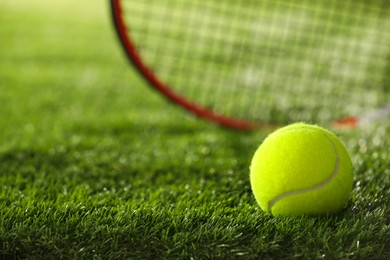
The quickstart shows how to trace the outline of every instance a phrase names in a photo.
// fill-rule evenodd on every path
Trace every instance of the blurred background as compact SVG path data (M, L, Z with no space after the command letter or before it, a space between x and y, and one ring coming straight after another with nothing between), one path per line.
M108 1L68 1L62 0L58 1L40 0L35 1L5 0L0 2L0 134L0 152L10 147L36 145L62 139L69 129L80 127L99 128L99 125L117 125L132 129L146 122L152 125L159 122L164 124L164 118L189 118L177 109L173 109L169 106L159 107L166 102L149 90L137 74L131 69L121 49L112 25ZM80 137L74 136L76 131L70 130L70 137L77 141ZM156 123L156 117L162 120Z

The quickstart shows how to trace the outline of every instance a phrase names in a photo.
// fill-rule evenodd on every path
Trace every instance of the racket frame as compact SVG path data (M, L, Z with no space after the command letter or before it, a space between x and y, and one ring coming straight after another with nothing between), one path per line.
M114 26L120 42L127 57L130 62L138 71L149 84L154 89L162 94L169 101L181 107L200 118L215 122L216 123L223 127L241 130L268 129L273 129L279 127L276 125L271 123L261 122L253 122L246 120L228 117L217 113L207 108L200 106L194 102L187 99L173 90L169 85L159 79L158 75L145 63L137 48L137 47L130 34L131 29L126 24L123 14L123 9L122 0L110 0L111 9ZM351 117L335 120L332 122L333 128L338 128L342 127L353 128L357 127L362 121L367 121L364 116ZM371 121L380 121L384 118L388 119L390 111L389 106L370 113L370 118L375 118Z

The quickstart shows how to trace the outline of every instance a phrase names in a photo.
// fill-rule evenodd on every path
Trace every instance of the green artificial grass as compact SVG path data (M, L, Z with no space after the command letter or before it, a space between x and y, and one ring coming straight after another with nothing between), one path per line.
M390 259L390 153L389 149L390 125L386 122L366 128L338 132L351 155L355 171L354 188L345 210L336 215L320 217L274 217L261 211L255 201L250 188L248 167L254 151L269 132L263 131L249 133L227 130L188 115L153 92L128 65L120 48L113 30L106 1L16 1L6 0L0 2L0 247L1 258L100 258L181 259L227 258L236 259L335 258Z

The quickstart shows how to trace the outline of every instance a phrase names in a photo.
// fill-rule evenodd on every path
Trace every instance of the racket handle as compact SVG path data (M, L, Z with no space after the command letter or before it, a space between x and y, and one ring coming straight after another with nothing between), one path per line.
M374 123L380 121L385 120L389 120L390 118L390 104L381 108L369 111L357 117L349 117L340 119L333 122L333 126L337 128L352 127L357 127L366 125Z

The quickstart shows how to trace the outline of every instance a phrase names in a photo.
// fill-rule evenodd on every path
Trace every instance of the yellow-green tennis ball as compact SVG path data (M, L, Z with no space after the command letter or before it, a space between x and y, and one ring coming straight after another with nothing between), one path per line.
M275 215L320 215L338 212L344 207L352 188L353 178L351 160L345 148L337 137L332 133L318 126L301 123L296 123L280 129L274 132L267 137L255 153L250 168L250 179L253 192L256 199L262 209Z

